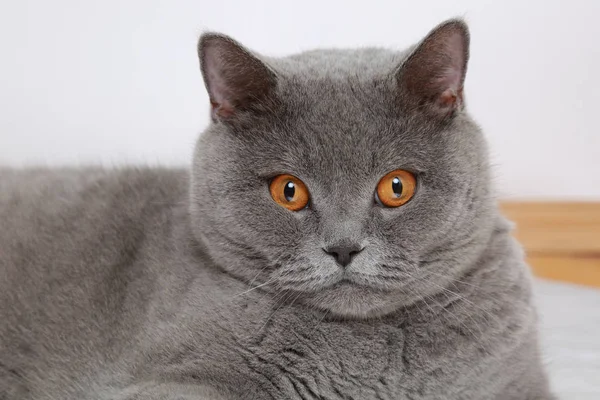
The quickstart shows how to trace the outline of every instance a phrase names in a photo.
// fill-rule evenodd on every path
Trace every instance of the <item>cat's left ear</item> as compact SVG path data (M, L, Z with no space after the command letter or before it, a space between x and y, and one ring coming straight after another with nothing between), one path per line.
M198 45L198 50L202 74L210 98L213 119L217 120L226 121L246 112L256 112L270 107L276 82L276 75L267 65L251 52L230 37L216 33L206 33L201 36Z
M463 88L469 55L469 31L465 21L454 19L442 23L432 30L412 52L403 63L397 73L396 78L399 86L400 98L403 108L412 111L424 112L433 117L444 118L451 116L463 108L464 103Z

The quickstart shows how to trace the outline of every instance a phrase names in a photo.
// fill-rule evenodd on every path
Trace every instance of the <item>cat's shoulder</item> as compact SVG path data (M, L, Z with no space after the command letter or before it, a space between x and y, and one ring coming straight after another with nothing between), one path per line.
M123 201L123 196L128 194L132 195L154 197L176 193L186 190L189 177L188 171L180 169L132 167L109 169L96 167L78 168L16 168L0 167L0 207L7 207L11 205L27 205L30 209L37 203L48 206L53 203L59 203L70 205L79 201L92 200L91 195L95 195L97 199L108 200L119 195Z
M0 169L0 221L6 235L0 233L0 243L8 244L26 238L37 241L54 242L59 236L66 235L73 241L79 239L72 234L77 230L100 234L109 228L114 229L120 226L143 226L187 200L188 174L185 170L156 168L125 168L113 169L91 168L74 168L44 169L40 168L14 169Z

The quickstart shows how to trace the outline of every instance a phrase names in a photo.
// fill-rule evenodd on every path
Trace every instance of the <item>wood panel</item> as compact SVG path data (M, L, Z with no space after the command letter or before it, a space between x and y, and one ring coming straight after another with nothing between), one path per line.
M600 203L503 203L502 209L507 217L517 223L516 236L524 245L529 252L542 253L579 254L584 253L600 255Z
M598 258L559 256L545 256L528 256L527 261L535 275L545 278L590 286L600 287L600 257Z
M505 215L517 224L515 235L523 245L528 256L528 261L536 275L546 278L600 287L600 203L564 202L559 203L543 202L505 202L500 205Z

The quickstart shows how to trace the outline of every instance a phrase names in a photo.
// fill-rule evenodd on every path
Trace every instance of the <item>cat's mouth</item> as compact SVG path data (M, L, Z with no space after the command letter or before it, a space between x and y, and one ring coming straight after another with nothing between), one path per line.
M361 284L355 282L351 279L348 277L343 277L342 279L330 286L330 288L344 287L353 286L361 286Z
M335 316L353 319L362 319L381 316L394 311L398 305L398 296L394 296L391 291L376 286L359 280L358 282L350 276L346 276L333 283L319 291L312 293L304 298L311 306L330 313Z
M381 291L386 291L381 286L371 278L360 273L355 273L344 271L338 279L330 284L323 288L330 290L340 288L348 288L367 289Z

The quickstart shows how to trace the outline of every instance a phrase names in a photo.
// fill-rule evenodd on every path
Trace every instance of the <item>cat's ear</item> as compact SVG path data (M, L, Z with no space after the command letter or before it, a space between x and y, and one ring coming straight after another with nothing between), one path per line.
M442 118L454 115L457 111L462 109L464 104L463 87L469 55L469 32L466 23L461 20L453 19L440 24L429 33L416 47L403 63L398 71L396 76L400 91L402 104L405 108L420 110L432 116Z
M205 84L211 103L213 119L225 119L235 116L238 112L249 111L257 111L264 107L272 95L276 84L276 77L273 71L257 57L234 40L224 35L215 33L205 33L200 38L198 45L198 50L201 68Z

